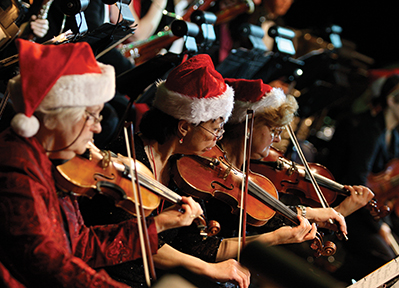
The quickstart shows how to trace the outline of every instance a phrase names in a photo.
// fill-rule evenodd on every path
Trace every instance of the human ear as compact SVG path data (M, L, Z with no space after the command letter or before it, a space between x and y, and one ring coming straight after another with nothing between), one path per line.
M390 106L394 106L392 105L396 104L394 100L394 96L390 94L389 96L388 94L386 101L387 101L387 105Z
M188 122L185 120L180 120L178 123L178 129L179 137L184 137L187 135L189 128L190 130L189 126L190 126Z

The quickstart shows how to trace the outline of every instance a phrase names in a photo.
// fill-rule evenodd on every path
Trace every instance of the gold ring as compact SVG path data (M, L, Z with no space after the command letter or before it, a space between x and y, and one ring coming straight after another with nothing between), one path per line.
M196 215L192 214L194 215L189 216L192 218L196 218Z

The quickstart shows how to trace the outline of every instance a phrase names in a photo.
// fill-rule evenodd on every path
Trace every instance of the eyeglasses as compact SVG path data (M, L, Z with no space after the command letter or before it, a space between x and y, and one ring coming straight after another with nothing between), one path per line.
M84 111L90 116L88 117L92 117L94 120L94 124L98 124L101 123L102 119L103 121L103 117L104 116L100 115L98 117L92 113L86 110Z
M200 127L210 133L215 137L216 137L216 140L218 140L222 138L223 134L226 131L222 128L220 128L216 129L216 133L214 133L206 128L200 125L197 125Z
M269 128L270 133L272 137L272 139L276 139L276 138L280 137L285 128L283 127L271 127L273 128Z

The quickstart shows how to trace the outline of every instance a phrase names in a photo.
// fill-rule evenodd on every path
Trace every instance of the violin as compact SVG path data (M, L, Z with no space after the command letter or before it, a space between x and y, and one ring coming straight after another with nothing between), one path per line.
M260 160L251 160L251 169L258 173L274 180L273 182L279 192L297 195L302 203L311 207L320 207L320 201L315 192L303 166L298 164L283 157L283 153L272 146L268 156ZM331 204L335 201L338 194L346 196L350 196L350 191L344 188L344 185L336 182L331 172L325 166L315 163L308 163L312 173L320 187L328 204ZM376 220L385 217L390 213L390 209L385 205L378 207L377 200L373 198L366 206L370 213Z
M121 155L99 149L91 142L89 142L87 151L82 155L78 155L65 163L56 167L55 177L58 188L63 191L70 192L78 196L85 196L91 198L98 193L109 197L115 201L115 205L136 216L135 202L132 185L132 179L136 182L135 177L130 174L129 159ZM159 206L161 198L165 199L174 204L180 204L182 197L165 186L156 180L149 168L142 163L136 160L136 166L142 199L142 205L144 210L145 216L149 216L153 210ZM200 229L200 234L204 237L216 235L220 230L217 223L211 222L212 226L207 227L204 217L200 217L195 220Z
M243 173L234 167L227 161L225 154L217 145L200 156L196 155L185 155L176 160L172 165L172 176L177 186L188 194L194 197L206 200L214 197L228 204L232 209L233 214L237 213L240 208L241 185L243 177ZM246 211L248 218L248 224L257 227L262 226L278 212L296 225L300 224L297 214L278 200L278 193L276 188L269 179L259 174L250 171L248 184L247 207ZM329 256L334 254L336 250L335 244L327 240L326 244L322 244L322 237L319 233L310 247L316 251L314 256Z
M382 203L386 203L397 198L399 189L399 159L393 159L389 161L384 170L378 173L370 173L367 178L367 185L374 192L376 196ZM395 213L399 216L399 205L395 204L394 209Z

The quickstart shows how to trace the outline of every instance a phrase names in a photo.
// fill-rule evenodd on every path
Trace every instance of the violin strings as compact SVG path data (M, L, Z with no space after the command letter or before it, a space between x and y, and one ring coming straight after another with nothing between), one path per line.
M264 201L271 206L273 206L271 208L281 213L285 216L290 220L297 224L296 217L297 215L290 209L280 201L278 201L273 197L266 191L250 179L249 180L249 184L250 192L254 194L255 196ZM225 163L222 158L221 160L219 161L228 167L235 173L240 177L244 177L245 172L244 174L228 163ZM197 157L206 159L211 162L213 162L210 157L198 156Z
M282 213L288 217L292 219L296 219L296 214L285 205L282 202L278 201L257 184L250 180L249 184L252 189L252 193L259 198L263 200L268 204L274 209Z
M181 201L181 197L161 183L144 174L138 173L140 183L142 184L152 191L162 196L170 201L174 203L178 203ZM129 172L129 177L132 177ZM129 168L125 165L127 170Z

